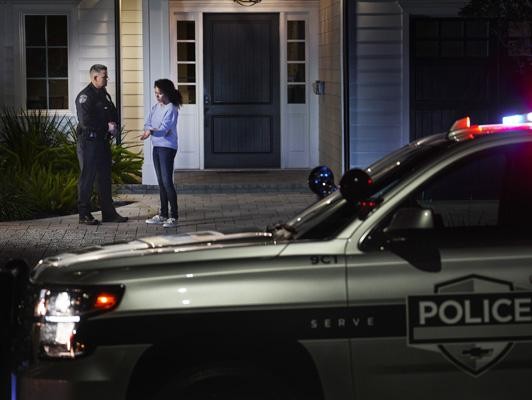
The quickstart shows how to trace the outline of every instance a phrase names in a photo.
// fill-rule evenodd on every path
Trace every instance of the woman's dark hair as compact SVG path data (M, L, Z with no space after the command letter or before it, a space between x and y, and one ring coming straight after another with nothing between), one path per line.
M167 79L159 79L154 82L154 87L157 87L163 94L167 96L171 103L173 103L178 109L183 104L181 92L175 88L174 84L171 80Z

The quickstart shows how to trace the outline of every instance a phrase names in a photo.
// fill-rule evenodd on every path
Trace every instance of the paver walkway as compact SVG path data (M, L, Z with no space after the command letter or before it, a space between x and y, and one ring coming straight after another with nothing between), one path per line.
M130 220L126 223L105 223L98 226L79 225L77 215L50 218L27 221L0 222L0 265L11 258L22 258L32 266L41 258L57 254L64 251L92 245L131 240L137 238L159 234L172 234L190 231L209 230L217 230L225 232L252 229L262 230L268 225L287 220L316 200L315 196L308 190L290 191L263 191L255 190L251 193L246 192L244 186L239 193L178 193L179 215L178 228L167 229L157 226L149 226L144 221L158 212L159 198L157 193L141 194L122 194L115 196L115 200L133 202L118 208L119 214L128 216ZM101 219L101 213L95 212L94 217Z

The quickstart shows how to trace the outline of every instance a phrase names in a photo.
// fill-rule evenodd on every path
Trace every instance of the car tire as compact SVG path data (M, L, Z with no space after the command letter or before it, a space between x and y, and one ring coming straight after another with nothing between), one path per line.
M296 397L290 394L290 388L278 377L274 376L271 372L251 365L228 363L218 363L194 368L184 371L166 383L155 398L159 400L266 400L296 400Z

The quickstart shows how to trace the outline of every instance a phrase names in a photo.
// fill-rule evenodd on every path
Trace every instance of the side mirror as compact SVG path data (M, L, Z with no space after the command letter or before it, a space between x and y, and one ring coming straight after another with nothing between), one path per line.
M438 248L433 239L432 235L426 233L427 230L434 228L434 218L432 210L419 208L404 208L398 210L394 215L388 227L383 230L386 238L386 245L390 250L410 263L414 267L426 272L437 272L441 271L441 257Z
M432 210L412 207L413 208L403 208L398 210L394 215L389 225L385 231L390 233L396 231L412 230L433 229L435 225Z
M372 195L373 181L369 175L363 169L351 169L345 173L340 181L340 191L344 198L350 202L357 203L363 200L366 200Z

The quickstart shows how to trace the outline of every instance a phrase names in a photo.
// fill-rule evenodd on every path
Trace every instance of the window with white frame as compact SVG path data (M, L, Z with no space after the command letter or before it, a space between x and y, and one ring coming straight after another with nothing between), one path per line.
M177 23L177 79L178 89L182 95L184 104L196 104L196 54L195 21L185 20L178 20Z
M26 15L24 19L25 25L25 38L24 42L25 52L26 92L26 109L53 109L57 110L68 109L68 21L66 15Z
M305 24L305 20L289 20L287 23L287 99L289 104L302 104L306 103L306 47Z

